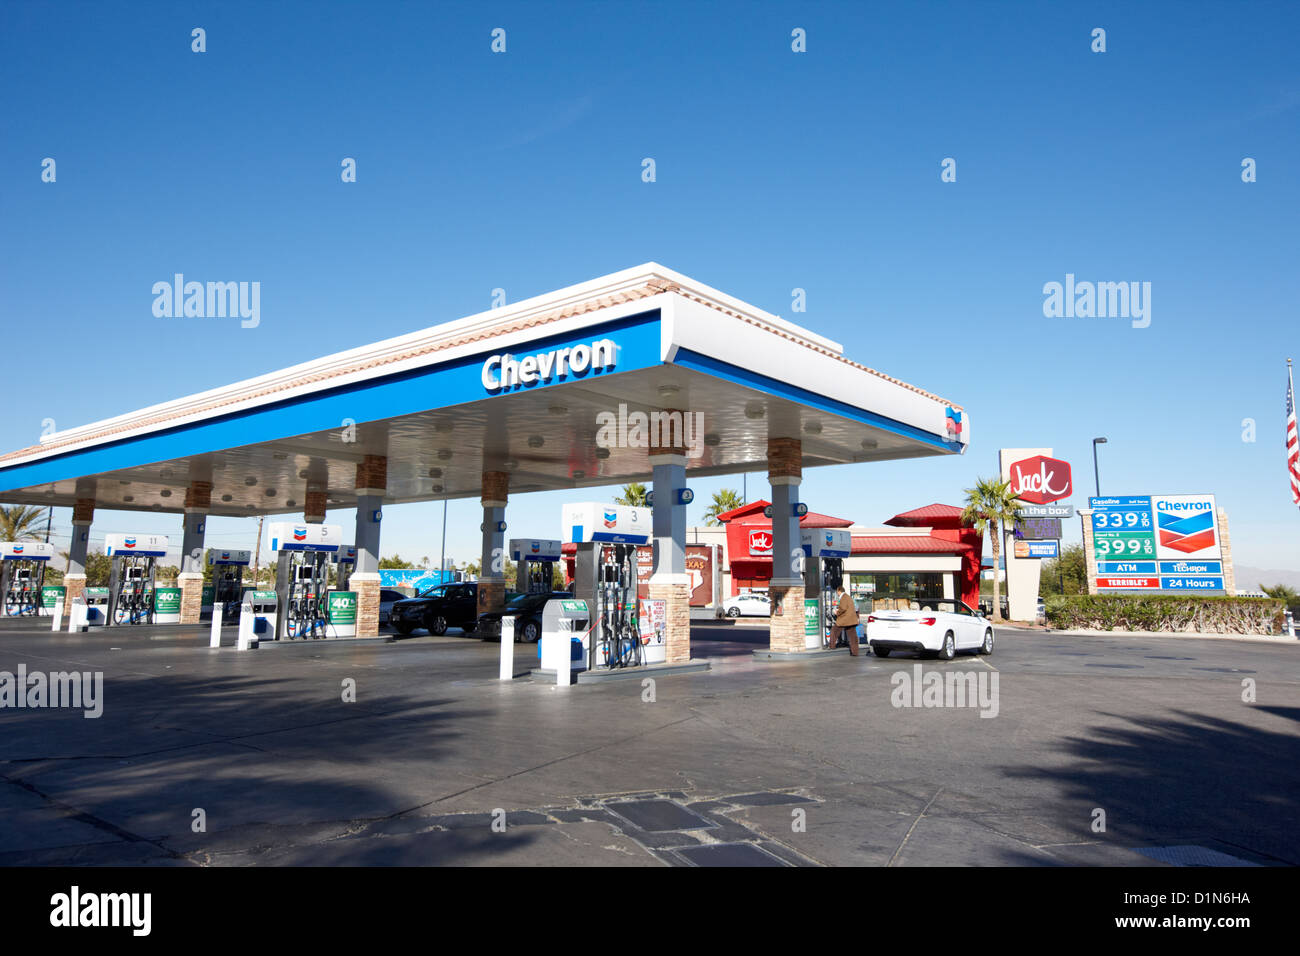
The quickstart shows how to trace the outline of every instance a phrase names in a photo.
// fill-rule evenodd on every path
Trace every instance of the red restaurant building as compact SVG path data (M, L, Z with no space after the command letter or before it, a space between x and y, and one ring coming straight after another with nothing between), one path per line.
M960 507L933 504L890 517L883 527L862 527L847 519L809 511L800 521L803 528L843 528L851 531L852 553L845 561L849 590L861 608L868 610L873 593L913 594L919 599L959 598L972 607L978 606L983 535L962 523ZM763 513L770 502L758 500L719 515L719 526L687 528L686 565L692 580L691 606L698 609L717 608L723 600L748 591L765 591L772 576L771 522ZM643 586L651 573L652 550L646 545L639 556ZM564 550L567 578L572 578L572 556L575 546L566 543Z

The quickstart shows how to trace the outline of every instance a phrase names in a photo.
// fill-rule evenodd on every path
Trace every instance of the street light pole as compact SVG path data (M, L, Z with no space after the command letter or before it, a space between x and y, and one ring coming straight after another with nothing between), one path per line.
M444 575L445 571L445 541L447 513L447 499L444 497L444 509L442 523L442 541L440 555L440 560L439 575L438 579L439 583L445 583Z
M1098 444L1107 443L1107 438L1103 437L1098 437L1093 439L1094 474L1096 485L1096 496L1100 498L1099 477L1097 449Z

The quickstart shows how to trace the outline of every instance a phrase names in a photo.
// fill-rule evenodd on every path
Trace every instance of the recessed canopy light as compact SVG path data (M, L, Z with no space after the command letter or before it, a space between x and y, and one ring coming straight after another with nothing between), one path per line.
M434 467L429 469L428 474L429 478L441 478L443 473L441 468Z
M716 446L720 445L721 440L719 435L712 433L704 435L704 443L709 446Z
M442 493L445 487L441 484L434 484L431 489L433 493Z
M292 507L296 506L296 502L292 499L285 500L285 505L288 507Z
M877 441L873 439L865 439L861 441L861 448L868 450L875 449L878 445Z
M277 460L284 460L288 459L289 455L283 452L273 452L273 458Z
M508 471L514 471L518 466L518 461L513 459L508 459L503 462L503 467Z
M126 502L134 502L134 495L125 495L123 499L125 503Z
M539 448L543 447L545 440L543 436L539 435L530 435L527 441L530 448Z
M763 418L765 414L765 410L763 406L760 402L755 401L747 404L745 408L745 414L747 418L754 419L759 419Z
M453 456L453 452L449 449L439 449L437 453L438 460L450 460Z
M243 482L248 486L252 486L257 484L257 478L253 476L247 476Z
M304 479L307 478L309 473L307 469L301 469L298 474L298 478L299 477Z
M264 493L268 497L274 497L276 494L276 488L267 488Z
M680 392L680 388L676 384L666 383L658 386L657 390L660 397L665 399L674 397Z
M575 480L581 480L585 478L585 472L582 470L576 470L572 472L572 478Z
M598 447L595 452L596 459L604 460L610 458L610 452L608 448Z
M822 425L818 422L814 421L805 423L804 428L805 432L812 434L821 434L823 429Z
M229 502L233 500L233 496L230 494L223 494L220 499L224 502Z
M172 496L172 491L169 489L164 489L160 491L160 495L165 498Z
M132 483L128 480L119 480L119 484L125 486L129 485Z

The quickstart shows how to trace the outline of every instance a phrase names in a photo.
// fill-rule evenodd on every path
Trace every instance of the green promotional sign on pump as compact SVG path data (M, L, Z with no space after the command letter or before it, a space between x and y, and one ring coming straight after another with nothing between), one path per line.
M329 593L328 604L328 620L334 625L352 625L356 624L357 604L357 596L355 592L347 591L335 591Z
M805 598L804 602L805 636L820 636L819 619L819 607L820 603L818 599L814 598Z
M156 594L155 613L162 615L173 614L180 615L182 590L175 587L158 587Z

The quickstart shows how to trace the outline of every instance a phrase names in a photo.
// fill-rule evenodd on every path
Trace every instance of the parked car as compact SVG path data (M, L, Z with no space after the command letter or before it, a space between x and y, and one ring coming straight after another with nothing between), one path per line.
M444 634L449 627L459 627L466 633L473 633L477 620L477 582L462 582L436 585L416 597L394 602L391 607L389 621L399 635L407 635L417 628L424 628L434 635Z
M387 625L390 621L392 605L398 601L406 600L411 596L399 590L385 588L380 590L380 601L378 622L380 626Z
M742 616L754 616L769 617L771 613L770 603L768 595L764 593L751 592L742 594L729 598L722 603L723 612L727 617L734 618Z
M546 592L538 594L524 594L518 593L509 598L503 612L489 612L478 616L478 627L484 635L495 634L499 636L500 632L499 627L490 626L500 622L503 617L514 617L514 637L516 643L537 643L541 636L543 610L547 602L554 599L570 599L574 596L566 591L561 592Z
M993 628L986 618L960 601L949 599L920 601L918 607L875 611L866 618L866 636L874 654L886 658L894 651L907 650L951 661L958 651L972 650L980 654L992 654L994 639Z

